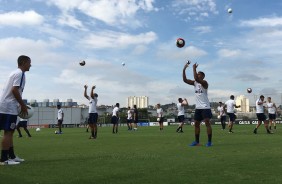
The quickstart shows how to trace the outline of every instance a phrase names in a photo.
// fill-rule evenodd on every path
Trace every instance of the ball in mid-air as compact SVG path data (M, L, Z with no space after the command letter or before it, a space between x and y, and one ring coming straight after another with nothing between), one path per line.
M185 40L182 38L178 38L176 41L176 46L179 48L181 48L185 46Z
M79 62L80 66L84 66L86 63L84 60Z
M26 115L22 114L20 107L19 106L18 112L19 112L18 116L23 119L28 119L32 117L34 113L34 110L32 106L28 105L27 106L27 110L28 114L24 114Z
M250 93L252 92L252 89L251 88L247 88L247 92Z
M126 63L122 62L122 66L125 66L125 64Z
M232 13L232 9L230 7L227 11L228 13Z

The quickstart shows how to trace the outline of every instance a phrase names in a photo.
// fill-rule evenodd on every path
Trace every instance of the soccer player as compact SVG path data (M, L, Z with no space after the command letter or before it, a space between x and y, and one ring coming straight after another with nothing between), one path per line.
M229 123L228 125L229 129L229 133L235 133L232 131L234 122L236 118L234 111L234 108L238 108L242 106L238 105L240 106L237 106L234 99L235 98L234 95L231 95L229 100L226 101L224 106L224 110L225 108L229 117Z
M60 104L58 104L57 107L58 111L57 116L57 125L59 129L60 130L55 133L57 134L62 134L62 125L64 117L64 113L63 109L62 109Z
M262 123L263 120L264 124L266 130L268 134L272 134L273 133L269 130L268 125L268 120L267 122L266 117L264 113L264 108L263 104L267 102L265 100L264 102L264 97L262 94L258 100L256 100L256 113L258 120L258 125L257 123L256 127L253 132L255 134L257 134L257 130Z
M184 98L184 101L182 98L178 98L177 108L178 110L178 120L180 123L180 124L177 129L176 132L181 133L183 133L183 128L184 122L185 116L184 118L185 112L184 106L189 104L188 103L188 102L186 98Z
M158 104L156 105L157 109L157 118L158 116L157 121L159 122L160 130L161 132L163 129L163 120L164 122L163 114L163 110L160 105L161 104Z
M204 81L205 76L204 72L201 71L197 72L197 69L198 65L196 62L193 66L193 72L194 80L187 79L186 74L185 72L190 63L189 62L184 66L182 74L183 78L183 81L188 84L194 86L194 90L196 98L196 107L194 116L195 124L195 141L190 144L190 146L196 146L200 145L200 139L199 141L200 135L200 125L201 121L204 121L207 129L208 141L206 145L208 147L212 146L212 129L210 121L211 117L212 119L212 114L210 104L208 97L208 83L205 79Z
M226 122L225 124L226 120L226 115L225 111L224 106L221 101L220 103L219 101L219 105L217 109L218 113L218 115L220 118L221 123L222 127L222 130L225 130Z
M84 97L89 100L89 113L88 124L90 128L91 132L89 139L96 139L97 137L97 125L98 115L97 110L98 94L93 92L96 87L94 84L91 89L90 96L87 95L87 90L88 86L86 85L83 87L85 88L84 93Z
M130 107L128 107L127 116L127 122L128 130L132 130L132 111Z
M30 136L31 138L31 135L28 129L27 128L27 123L28 119L24 119L20 118L20 120L17 125L16 128L18 132L19 136L18 135L19 138L23 137L21 133L20 127L23 127L29 138Z
M266 103L268 111L269 119L269 128L271 131L272 123L274 124L274 129L276 129L276 114L277 108L275 104L275 102L274 104L271 100L271 97L268 97L267 99L267 103Z
M22 93L24 89L26 81L25 72L29 71L31 66L31 60L28 56L20 55L17 60L18 64L18 69L12 72L9 76L7 83L4 85L0 95L0 130L4 130L4 133L1 144L1 156L0 165L16 165L25 160L16 156L14 152L13 139L13 134L16 127L16 124L18 112L18 106L20 106L22 115L28 115L27 107L22 99Z
M116 104L113 110L112 115L111 122L113 125L113 126L112 132L113 134L118 133L118 129L119 113L119 105L120 107L119 103L116 103Z
M133 118L134 126L134 130L135 132L138 128L137 129L138 124L137 126L138 122L138 110L136 105L134 105L133 108L134 108L133 113Z

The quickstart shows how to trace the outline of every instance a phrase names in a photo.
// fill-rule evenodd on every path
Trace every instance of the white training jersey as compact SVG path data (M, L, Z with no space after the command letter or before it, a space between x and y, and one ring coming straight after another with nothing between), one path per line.
M28 119L26 119L20 118L19 121L28 121Z
M157 109L157 117L162 117L163 113L163 109L162 108L158 108L160 109Z
M264 108L263 103L260 105L258 105L258 102L262 102L261 99L258 99L256 102L256 113L264 113Z
M268 108L268 113L271 114L275 114L276 112L276 108L274 107L274 103L270 102L269 104L269 102L266 104Z
M182 103L178 103L177 106L178 112L178 116L184 115L185 111L184 113L184 106L182 106Z
M89 113L97 113L97 101L98 101L97 97L91 98L90 96L89 105Z
M18 106L19 106L18 102L15 98L12 92L12 87L17 86L19 87L19 92L21 96L24 89L25 83L25 76L24 72L20 69L18 68L17 70L13 71L10 75L8 80L5 85L4 85L0 95L0 113L15 115L19 114L18 113Z
M234 109L236 104L234 100L230 99L226 101L225 104L227 108L227 113L234 113Z
M199 83L195 81L194 83L194 87L196 98L196 109L210 109L210 103L208 98L207 89L206 89Z
M128 110L127 113L127 119L131 120L132 118L132 110Z
M218 106L218 108L217 109L221 117L222 116L226 116L226 114L223 106Z
M63 113L64 113L62 108L60 109L58 109L58 117L57 115L58 119L59 120L63 120Z
M119 109L120 108L116 107L113 109L112 116L117 116L117 114L119 110Z

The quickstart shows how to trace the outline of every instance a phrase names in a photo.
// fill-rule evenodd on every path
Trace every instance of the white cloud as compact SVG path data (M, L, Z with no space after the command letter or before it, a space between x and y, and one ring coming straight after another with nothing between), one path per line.
M240 56L242 52L239 50L234 50L224 49L220 49L218 52L219 57L227 58L232 57L236 57Z
M39 25L43 23L44 21L44 17L32 10L28 11L22 12L14 12L16 11L0 14L0 27L1 25L6 26L13 26L17 27L26 26L30 26Z
M101 32L93 34L92 34L83 39L82 42L92 48L100 49L103 48L124 48L129 47L133 45L144 44L148 44L156 40L157 39L157 35L153 32L142 33L137 35L133 35L119 32L109 31L103 31L105 32Z
M62 25L65 25L78 29L86 30L85 29L83 25L82 22L75 18L74 16L66 14L64 14L60 16L58 20L58 23Z
M261 18L249 20L243 20L240 22L240 26L249 27L281 27L282 25L282 17L275 17L271 18Z
M200 34L208 33L211 32L211 27L209 26L200 26L193 28L193 29Z

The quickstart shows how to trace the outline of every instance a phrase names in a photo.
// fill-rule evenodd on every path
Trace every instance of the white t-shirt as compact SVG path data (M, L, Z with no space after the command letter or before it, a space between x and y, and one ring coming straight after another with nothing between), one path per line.
M225 104L227 107L227 113L234 113L234 109L236 104L234 100L230 99L226 101Z
M63 113L64 113L62 108L60 109L58 109L58 120L63 120Z
M267 105L268 109L268 113L271 114L275 114L276 112L276 108L274 107L274 103L270 102L270 104L268 101Z
M97 113L97 101L98 101L97 97L94 97L94 99L90 97L89 104L89 113Z
M225 111L223 106L218 106L218 108L217 109L221 117L222 116L226 116Z
M119 110L118 106L117 108L116 106L113 110L112 116L117 116L117 114Z
M183 105L182 107L182 103L178 103L177 106L178 112L178 116L184 115L185 114L184 107Z
M210 109L210 103L208 98L207 89L206 89L199 83L195 81L194 84L194 89L196 97L196 109Z
M164 109L160 108L158 109L157 110L157 117L162 117L163 115L163 110Z
M256 113L264 113L264 108L263 103L260 105L258 105L258 102L262 102L261 99L258 99L256 102Z
M132 110L128 110L127 113L127 119L131 120L132 118Z
M25 83L25 77L24 72L20 69L18 68L17 70L13 71L10 75L8 80L4 86L3 90L1 91L0 98L0 113L15 115L18 115L18 106L19 106L18 102L15 98L12 92L12 87L15 86L19 86L19 92L21 96L24 89Z

